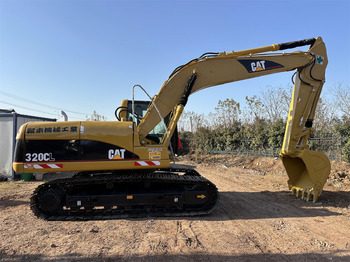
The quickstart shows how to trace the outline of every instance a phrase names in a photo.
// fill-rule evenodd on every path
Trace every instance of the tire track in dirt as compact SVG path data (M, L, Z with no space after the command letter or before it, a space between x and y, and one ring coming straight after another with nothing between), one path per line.
M193 221L178 221L176 222L177 228L175 238L175 245L178 246L182 247L186 247L189 249L197 249L205 251L205 249L201 242L198 238L198 236L194 229L192 225Z

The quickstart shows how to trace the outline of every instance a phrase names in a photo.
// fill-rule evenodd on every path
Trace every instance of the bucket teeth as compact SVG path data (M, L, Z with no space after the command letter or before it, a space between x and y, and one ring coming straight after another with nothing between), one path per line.
M328 158L324 153L320 152L313 151L306 149L298 149L297 151L285 152L281 152L281 158L289 179L288 184L289 189L298 197L300 194L303 199L309 201L311 198L315 204L316 201L321 193L329 175L330 174L331 166L330 162Z
M311 196L311 193L309 192L307 193L307 197L306 201L309 201Z
M306 201L310 201L310 200L313 196L314 200L313 203L314 202L316 202L315 199L316 201L313 191L313 189L303 189L296 187L293 186L291 189L292 195L296 195L297 199L301 194L301 199L305 199Z

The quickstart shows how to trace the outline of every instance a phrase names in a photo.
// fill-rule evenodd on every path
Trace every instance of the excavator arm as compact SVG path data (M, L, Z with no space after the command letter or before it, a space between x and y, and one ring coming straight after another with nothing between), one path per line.
M289 178L288 182L290 189L298 195L300 193L309 200L312 195L315 202L318 197L330 172L330 164L328 158L322 153L308 150L306 144L311 132L313 132L312 124L316 108L325 78L325 70L328 62L324 41L319 37L304 40L227 53L208 53L176 69L165 82L153 101L163 118L173 110L173 116L169 124L169 137L173 131L187 101L188 96L193 93L206 88L231 82L287 71L296 70L296 78L292 97L281 155L282 160ZM138 127L138 132L141 142L147 135L160 121L158 114L152 104ZM276 51L298 47L310 44L310 49L304 52L300 51L289 53L270 53ZM165 134L161 143L167 146L169 142Z

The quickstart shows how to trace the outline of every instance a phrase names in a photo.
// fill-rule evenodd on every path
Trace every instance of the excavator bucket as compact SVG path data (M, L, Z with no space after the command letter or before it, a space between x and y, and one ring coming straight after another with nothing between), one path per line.
M330 173L331 166L328 158L324 153L312 151L307 149L300 152L300 154L296 157L286 156L281 153L281 158L289 178L288 182L289 188L294 195L294 192L298 198L300 194L302 199L306 198L308 202L311 198L312 195L314 204L320 195L323 189L323 187Z

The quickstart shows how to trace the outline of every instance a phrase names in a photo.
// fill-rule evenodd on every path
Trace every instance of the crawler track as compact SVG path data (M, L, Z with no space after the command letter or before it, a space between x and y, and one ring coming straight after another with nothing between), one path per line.
M154 216L192 216L209 214L215 209L218 201L218 193L215 185L192 169L181 169L171 168L165 170L117 173L113 172L103 172L79 173L72 178L54 180L40 185L34 192L31 198L31 209L37 217L48 220L96 220Z

